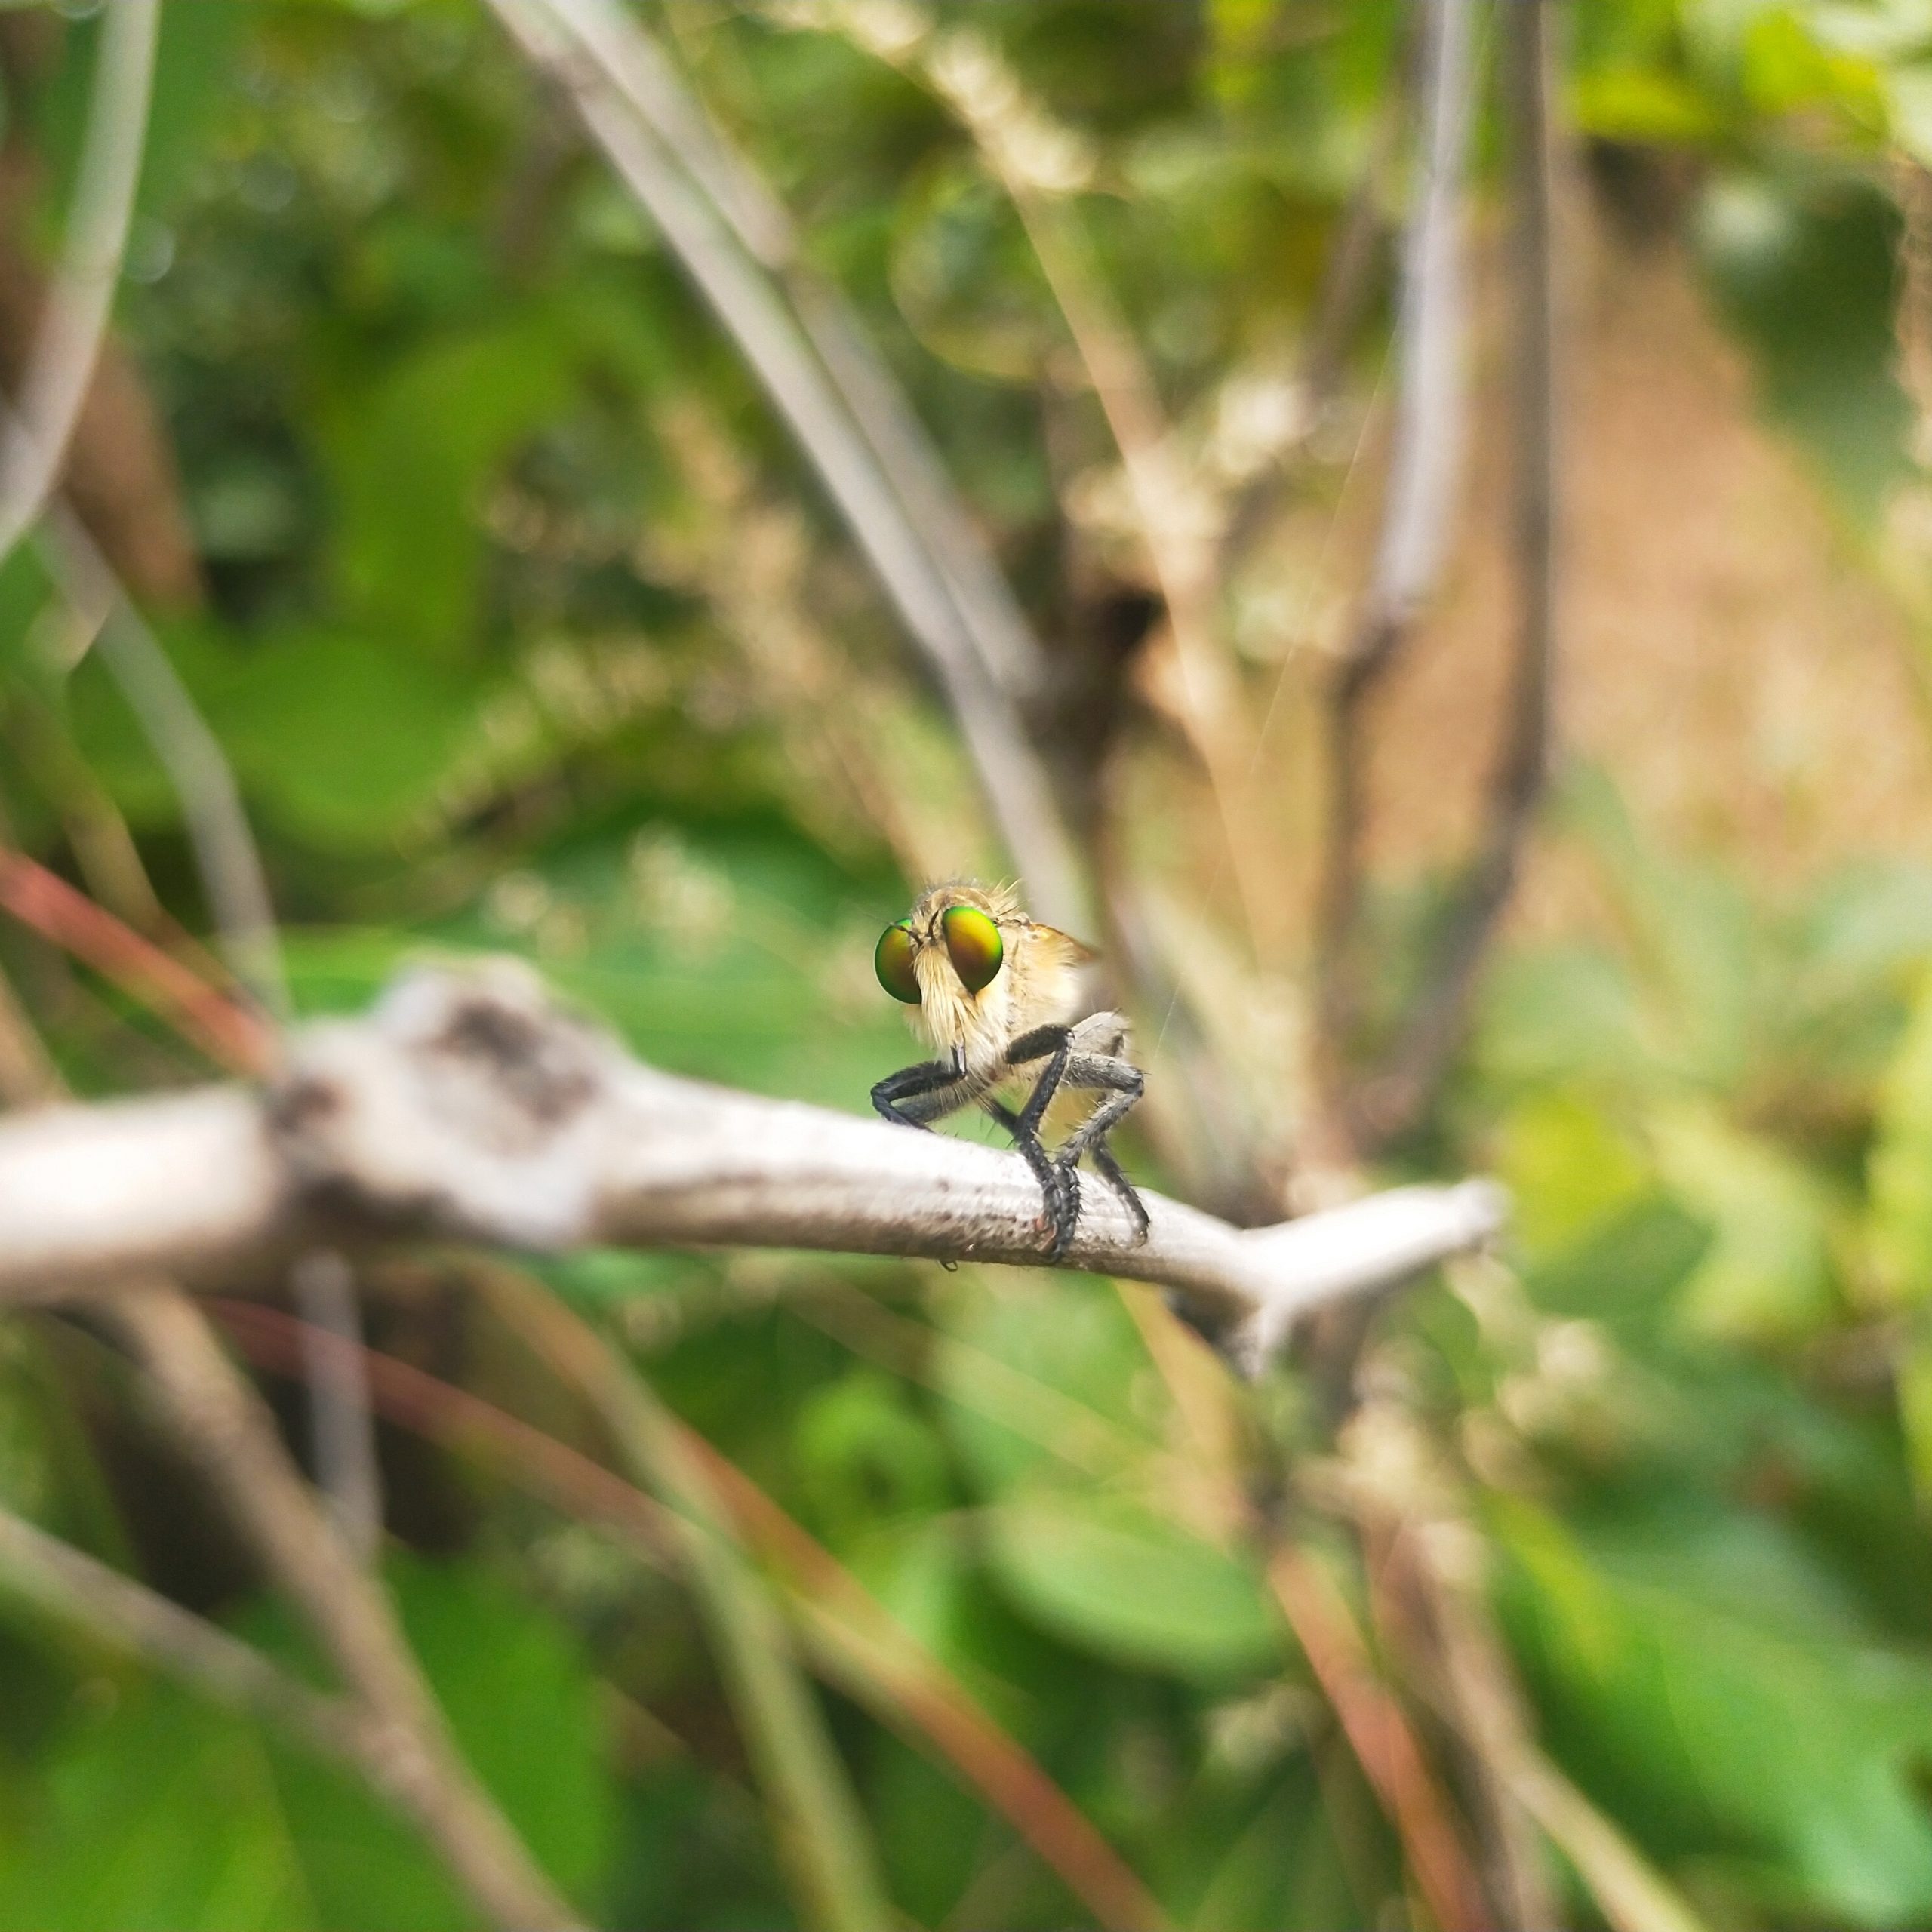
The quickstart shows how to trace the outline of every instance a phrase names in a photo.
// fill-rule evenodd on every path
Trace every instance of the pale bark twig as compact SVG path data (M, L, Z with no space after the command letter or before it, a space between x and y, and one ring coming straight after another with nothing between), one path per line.
M592 1026L558 1012L523 970L503 962L480 973L420 972L399 981L369 1020L319 1023L291 1040L289 1068L266 1095L232 1088L44 1115L0 1128L0 1297L26 1298L162 1268L200 1281L318 1237L412 1231L510 1246L718 1244L799 1247L1037 1265L1046 1244L1037 1182L1019 1158L981 1146L690 1082L641 1066ZM1500 1189L1473 1180L1454 1187L1404 1188L1282 1226L1245 1232L1150 1194L1144 1242L1110 1191L1090 1182L1068 1264L1161 1284L1251 1364L1266 1357L1308 1309L1395 1281L1489 1238L1505 1211Z
M64 249L20 386L19 424L0 432L0 561L8 556L39 515L53 491L96 369L121 272L143 158L159 26L159 0L120 0L106 11L97 55L77 183Z

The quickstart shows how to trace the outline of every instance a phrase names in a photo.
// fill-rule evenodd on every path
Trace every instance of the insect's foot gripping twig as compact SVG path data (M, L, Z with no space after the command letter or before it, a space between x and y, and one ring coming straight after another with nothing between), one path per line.
M1041 1223L1050 1236L1045 1258L1056 1263L1063 1257L1077 1228L1080 1201L1078 1177L1069 1165L1048 1154L1037 1134L1023 1117L995 1100L984 1102L987 1112L1013 1136L1017 1150L1024 1157L1042 1189L1043 1210Z
M1077 1229L1080 1209L1080 1181L1077 1170L1051 1161L1048 1165L1055 1180L1051 1186L1044 1185L1046 1217L1052 1236L1047 1251L1049 1260L1056 1263L1063 1258Z
M1077 1229L1080 1206L1080 1183L1076 1171L1048 1155L1036 1136L1015 1133L1016 1145L1032 1168L1041 1188L1043 1205L1041 1223L1049 1235L1045 1258L1056 1263L1063 1257Z

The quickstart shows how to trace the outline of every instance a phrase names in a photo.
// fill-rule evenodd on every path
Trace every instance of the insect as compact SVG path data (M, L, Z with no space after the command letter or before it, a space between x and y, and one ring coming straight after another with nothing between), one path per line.
M1086 1155L1132 1215L1141 1241L1149 1226L1144 1206L1107 1145L1107 1135L1142 1096L1144 1076L1126 1057L1129 1029L1119 1013L1100 1011L1072 1022L1079 1005L1078 968L1095 955L1066 934L1026 918L1011 889L952 881L927 890L908 917L886 928L875 948L875 968L884 990L914 1011L908 1020L942 1057L901 1069L872 1088L872 1104L886 1120L918 1128L976 1103L1008 1131L1041 1183L1051 1259L1059 1259L1072 1237L1079 1213L1078 1161ZM1041 1141L1041 1124L1057 1097L1076 1092L1099 1097L1054 1153ZM1038 1076L1017 1112L1000 1094L1023 1083L1036 1066Z

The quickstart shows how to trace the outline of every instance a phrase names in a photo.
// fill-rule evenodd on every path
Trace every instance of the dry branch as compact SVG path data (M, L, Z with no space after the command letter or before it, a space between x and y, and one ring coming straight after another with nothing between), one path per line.
M321 1023L293 1036L285 1070L264 1090L215 1087L171 1097L50 1112L0 1127L0 1297L26 1300L162 1269L199 1283L315 1241L408 1232L552 1251L585 1245L721 1244L807 1247L1008 1263L1038 1263L1047 1244L1037 1183L1018 1158L964 1142L682 1080L638 1063L596 1028L555 1008L523 968L502 961L469 973L426 970L402 977L367 1019ZM1150 1234L1137 1245L1127 1214L1104 1188L1089 1183L1071 1266L1160 1284L1250 1361L1266 1356L1307 1309L1395 1281L1490 1237L1504 1213L1500 1189L1478 1181L1397 1190L1305 1220L1247 1232L1149 1194Z

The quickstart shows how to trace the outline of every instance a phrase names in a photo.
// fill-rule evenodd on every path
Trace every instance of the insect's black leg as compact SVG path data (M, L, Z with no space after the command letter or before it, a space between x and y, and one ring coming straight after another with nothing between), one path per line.
M1019 1118L1029 1131L1037 1133L1040 1122L1064 1077L1072 1051L1071 1029L1049 1024L1038 1027L1010 1042L1005 1054L1006 1064L1018 1068L1044 1058L1048 1061Z
M1078 1224L1079 1192L1078 1174L1062 1166L1048 1154L1037 1133L1026 1125L1023 1117L990 1097L983 1103L989 1115L1011 1134L1017 1149L1026 1160L1041 1186L1046 1222L1052 1233L1048 1258L1057 1261L1063 1253Z
M1084 1089L1099 1089L1106 1094L1091 1116L1072 1134L1055 1156L1056 1163L1071 1170L1084 1154L1091 1152L1096 1167L1135 1221L1138 1241L1146 1240L1150 1224L1145 1208L1106 1142L1108 1134L1143 1095L1145 1079L1140 1069L1118 1056L1081 1054L1072 1057L1067 1075L1069 1084Z
M1094 1163L1134 1222L1136 1227L1135 1245L1145 1244L1150 1229L1149 1217L1137 1192L1109 1148L1101 1141L1094 1145L1090 1150Z
M1044 1058L1048 1060L1022 1110L1009 1128L1031 1162L1035 1159L1032 1149L1039 1149L1036 1172L1041 1172L1048 1218L1054 1233L1048 1256L1057 1261L1062 1256L1077 1226L1079 1203L1078 1177L1069 1165L1049 1159L1040 1144L1039 1128L1047 1110L1060 1088L1073 1053L1072 1029L1045 1024L1010 1042L1005 1057L1008 1064L1020 1067Z
M881 1117L895 1124L921 1128L965 1104L968 1094L960 1072L946 1063L922 1063L900 1070L875 1084L871 1091L871 1103Z

